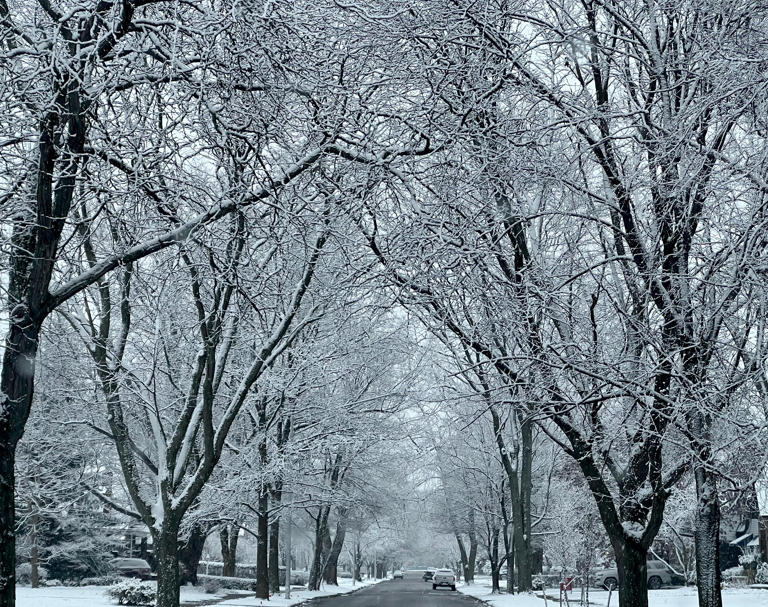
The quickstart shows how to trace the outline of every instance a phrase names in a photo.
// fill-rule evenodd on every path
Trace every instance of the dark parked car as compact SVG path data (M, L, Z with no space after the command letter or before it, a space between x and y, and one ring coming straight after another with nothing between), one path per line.
M422 577L423 581L426 582L432 580L434 576L434 571L432 570L428 570L426 571L425 571Z
M110 560L109 564L113 572L119 576L139 578L145 580L154 579L156 576L152 573L150 565L146 560L138 558L130 558L118 557Z

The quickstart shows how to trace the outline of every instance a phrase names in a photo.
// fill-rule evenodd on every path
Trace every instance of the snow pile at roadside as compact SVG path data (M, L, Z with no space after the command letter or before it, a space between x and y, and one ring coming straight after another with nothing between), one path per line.
M383 580L367 580L353 583L352 579L339 579L339 587L325 585L320 591L294 590L291 591L291 599L284 599L284 592L274 596L267 600L250 597L243 597L224 601L218 604L224 607L287 607L301 603L313 598L323 597L349 593L377 583Z
M223 597L241 592L234 590L223 589L214 594L205 593L201 587L186 586L181 588L181 606L220 599L219 604L228 607L268 607L275 606L286 607L303 602L311 598L341 594L345 594L375 583L382 580L358 582L353 586L351 579L339 579L339 587L325 586L321 591L292 590L290 600L284 599L284 593L267 600L253 598L251 593L243 593L242 597L223 601ZM41 587L36 589L18 586L16 590L17 607L115 607L116 603L105 594L107 586L86 586L80 587L58 586Z
M504 594L492 594L490 584L485 584L483 580L479 580L475 583L470 585L461 584L457 585L457 590L462 593L473 597L483 601L495 607L544 607L544 601L533 594L508 595ZM554 605L550 600L549 604Z
M515 595L491 594L491 586L480 579L479 583L471 585L459 585L458 591L486 602L494 607L544 607L545 603L540 593ZM649 607L698 607L696 588L687 588L672 588L649 591ZM723 607L768 607L768 590L757 588L727 588L722 591ZM589 598L591 606L604 607L608 604L608 592L590 588ZM548 607L559 607L559 601L551 599L557 595L557 590L548 590ZM569 595L571 605L579 605L580 591L577 589ZM611 607L618 607L618 596L614 591L611 601Z

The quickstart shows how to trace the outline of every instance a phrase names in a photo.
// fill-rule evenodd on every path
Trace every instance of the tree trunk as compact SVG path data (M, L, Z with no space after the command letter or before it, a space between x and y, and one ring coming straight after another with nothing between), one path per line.
M513 544L514 538L509 538L509 525L507 521L505 521L504 538L504 545L506 557L506 568L507 574L506 587L506 591L510 594L514 592L514 553Z
M471 525L469 534L470 544L470 549L468 559L468 577L465 581L469 583L474 581L475 570L478 547L479 544L474 529L474 515L472 515Z
M16 538L15 534L16 520L14 495L15 485L15 463L16 447L21 437L30 412L34 388L35 359L37 354L40 325L31 318L25 300L10 311L10 323L3 358L2 376L0 380L0 540L0 607L15 607ZM44 288L47 293L50 272L42 285L35 285L35 289ZM32 275L30 281L43 279Z
M15 543L15 510L14 493L15 473L14 469L15 459L15 446L7 443L7 435L5 431L0 437L0 538L4 539L0 543L0 607L15 607L15 570L16 566ZM0 415L0 426L4 425L3 415Z
M619 607L648 607L647 570L647 551L637 542L626 540L613 543L618 571L618 583Z
M530 420L521 420L520 427L521 439L519 448L511 456L504 439L501 419L495 407L490 406L496 441L504 469L508 480L513 520L514 550L516 557L518 572L518 592L528 592L532 590L532 581L531 526L530 510L531 488L532 426Z
M716 477L702 464L698 464L694 471L697 495L697 505L695 523L695 543L697 584L699 603L699 607L722 607L721 584L721 577L719 559L720 523L720 513Z
M197 586L197 573L199 564L207 535L208 528L204 527L199 524L195 524L191 529L189 537L181 547L179 553L180 577L180 585L184 585L190 583Z
M463 578L466 583L469 583L468 560L467 552L462 539L459 533L455 532L455 537L459 548L461 569Z
M257 598L265 599L269 598L268 550L269 519L268 510L268 494L266 489L262 489L258 499L257 531L258 535L257 542L256 573L255 593Z
M354 550L353 579L358 582L362 581L361 573L362 563L362 551L360 543L359 537L355 544Z
M499 560L498 551L499 537L498 539L499 532L496 528L491 535L489 549L488 551L491 569L492 587L492 593L499 593L500 589Z
M231 577L236 577L236 561L237 547L239 535L239 526L235 523L226 523L220 530L220 539L222 559L223 566L222 571L222 576Z
M166 521L160 532L153 532L154 551L157 570L157 598L156 607L179 607L180 602L178 544L178 528Z
M533 590L533 558L531 540L531 508L533 443L532 422L528 420L521 420L520 483L519 495L517 507L513 512L513 521L517 521L519 516L521 524L513 529L515 559L518 571L517 583L519 592L529 592Z
M280 527L280 518L274 517L269 527L269 560L268 564L269 586L271 594L276 594L280 591L279 574L279 549ZM286 580L286 585L289 584L289 580Z
M329 531L327 529L330 506L321 506L315 524L315 543L312 564L310 570L308 585L308 590L318 590L320 585L322 574L323 552L325 547L325 537Z
M347 510L344 508L339 510L339 520L337 521L336 532L326 562L324 574L324 579L327 584L338 586L338 560L345 540L346 530L346 520Z

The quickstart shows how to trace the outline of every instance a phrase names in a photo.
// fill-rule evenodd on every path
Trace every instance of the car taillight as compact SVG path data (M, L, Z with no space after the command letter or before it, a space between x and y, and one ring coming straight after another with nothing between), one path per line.
M453 583L454 582L456 581L456 577L454 575L452 578Z

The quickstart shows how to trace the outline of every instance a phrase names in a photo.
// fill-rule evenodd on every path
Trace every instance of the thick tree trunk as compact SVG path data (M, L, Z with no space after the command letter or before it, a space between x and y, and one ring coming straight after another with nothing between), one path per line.
M178 540L178 528L166 521L160 532L153 533L153 537L157 575L157 598L156 607L179 607L180 598Z
M327 526L330 506L321 506L315 524L315 537L313 558L309 576L308 587L309 590L318 590L322 576L323 561L325 545L325 539L328 532Z
M625 540L613 543L617 564L619 578L618 583L619 607L648 607L647 568L647 551L637 542Z
M469 583L474 581L475 570L478 548L479 544L477 538L474 528L474 516L472 514L470 532L469 530L470 549L468 559L468 577L465 581Z
M30 412L34 388L35 360L38 348L39 324L31 320L26 304L18 304L11 312L11 323L6 341L0 385L0 607L15 607L16 538L15 533L16 520L14 495L15 483L15 463L16 447L21 437ZM43 285L47 292L48 278Z
M362 552L359 537L355 544L353 557L353 569L354 567L353 575L353 579L358 582L362 581L361 573L362 565Z
M15 447L6 443L6 433L0 437L0 480L0 607L14 607L15 603L15 513L14 492L15 474L14 470L15 458ZM0 418L0 424L4 423Z
M180 549L179 554L180 576L180 585L184 585L190 583L197 586L197 573L199 564L207 535L208 529L196 523L191 530L189 536Z
M226 523L219 531L223 566L222 571L222 575L228 577L236 577L236 563L237 547L239 535L239 526L235 523Z
M257 598L265 599L269 598L268 550L269 519L268 510L268 493L263 489L260 494L258 500L257 531L258 535L257 542L256 573L255 593Z
M466 583L469 583L468 560L467 552L460 534L457 532L454 533L459 548L460 560L461 569L463 578Z
M533 588L533 557L531 541L531 508L533 443L532 424L531 420L521 420L520 478L520 484L517 508L513 502L513 523L520 520L520 524L513 529L515 559L518 571L517 583L519 592L530 592Z
M324 581L328 584L338 586L338 562L345 539L346 531L346 509L340 509L339 514L339 519L336 526L336 531L326 562L324 574Z
M500 593L500 588L499 553L498 548L499 544L498 529L496 529L492 534L488 552L491 567L492 589L492 593Z
M695 543L697 584L699 603L699 607L722 607L721 584L721 577L719 559L720 523L720 512L716 477L701 464L696 466L694 473L696 483L697 499L697 505L695 523Z
M528 592L532 590L532 572L533 556L531 552L531 525L530 510L531 490L532 426L530 420L521 420L520 426L521 430L520 445L516 453L510 454L503 436L503 427L501 419L495 408L490 406L496 440L503 466L508 480L514 529L514 549L518 572L518 592Z

